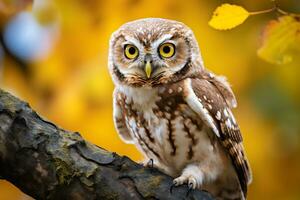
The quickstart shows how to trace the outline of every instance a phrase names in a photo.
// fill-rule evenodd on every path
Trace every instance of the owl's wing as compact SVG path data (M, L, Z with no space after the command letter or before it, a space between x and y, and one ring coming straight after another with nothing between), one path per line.
M126 125L124 116L122 112L121 105L122 104L118 101L121 101L120 95L121 95L115 88L113 95L113 114L114 124L117 131L122 140L126 143L132 144L133 142L133 140L128 129Z
M185 94L185 98L188 104L201 118L212 130L216 135L222 145L229 155L235 168L236 172L238 176L241 187L245 197L247 193L247 186L251 181L252 177L249 165L246 157L244 154L244 149L242 143L242 136L238 124L237 124L228 104L223 95L219 90L214 84L214 83L204 79L199 79L187 79L185 83L185 87L186 91Z
M233 108L237 107L237 104L235 96L229 84L224 76L217 76L211 72L204 70L203 71L201 75L203 79L207 80L216 87L225 100L228 106L228 107Z

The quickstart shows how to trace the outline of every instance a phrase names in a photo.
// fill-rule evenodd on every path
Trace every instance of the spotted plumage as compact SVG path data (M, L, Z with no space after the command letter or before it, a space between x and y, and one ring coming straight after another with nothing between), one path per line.
M117 131L123 140L128 143L135 144L144 155L146 159L153 159L155 167L174 177L174 185L180 185L186 183L193 189L198 188L207 190L218 199L245 199L247 194L247 187L251 180L251 171L245 155L242 143L242 138L239 127L231 111L237 104L233 93L225 78L215 75L204 68L197 42L191 30L182 23L164 19L150 18L135 21L125 24L113 34L110 41L109 66L112 77L116 87L114 93L114 120Z

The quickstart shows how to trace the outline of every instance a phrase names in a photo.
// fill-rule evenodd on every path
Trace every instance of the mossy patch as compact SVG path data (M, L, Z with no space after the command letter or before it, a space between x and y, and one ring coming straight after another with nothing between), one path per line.
M54 158L54 163L56 170L57 177L59 182L59 184L64 184L68 185L72 180L72 178L74 175L74 170L66 163L62 160L58 158Z

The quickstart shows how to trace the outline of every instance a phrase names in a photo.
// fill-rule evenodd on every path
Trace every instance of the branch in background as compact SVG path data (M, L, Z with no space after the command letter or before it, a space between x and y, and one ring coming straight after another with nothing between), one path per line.
M12 183L25 193L36 199L128 199L195 199L209 200L212 199L208 193L196 190L192 192L186 197L188 187L184 186L174 188L172 194L169 191L172 184L172 178L155 169L143 167L124 156L122 157L114 153L109 152L86 141L77 133L66 131L61 129L55 125L42 119L30 108L28 104L5 92L0 89L0 176Z

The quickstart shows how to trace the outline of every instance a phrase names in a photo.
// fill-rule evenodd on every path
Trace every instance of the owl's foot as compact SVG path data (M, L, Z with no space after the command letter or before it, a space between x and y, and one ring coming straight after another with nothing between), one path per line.
M173 180L174 187L175 186L179 186L185 184L187 184L189 189L196 189L198 184L197 185L197 181L195 177L191 176L187 177L185 176L181 176Z
M200 188L203 182L203 174L199 167L195 165L189 165L184 169L182 174L178 177L173 180L173 184L170 189L171 194L174 186L179 186L185 184L189 185L188 186L188 190L187 195L193 190L197 188Z
M142 163L141 163L144 167L153 168L155 167L154 162L155 161L151 158L152 159L146 160Z
M170 192L172 195L173 189L173 188L181 185L185 183L179 184L176 179L175 180L174 178L173 183L170 188ZM188 184L188 189L186 195L186 197L188 197L191 191L195 189L197 189L193 187L193 184Z

